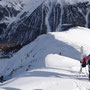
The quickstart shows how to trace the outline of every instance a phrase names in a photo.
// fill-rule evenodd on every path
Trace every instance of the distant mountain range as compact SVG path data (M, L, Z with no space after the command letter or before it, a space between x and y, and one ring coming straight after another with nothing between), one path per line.
M66 2L62 0L27 0L26 2L21 0L22 1L14 0L8 1L7 4L6 1L6 0L2 1L0 1L0 3L6 3L6 4L0 5L0 37L2 41L5 41L5 43L8 43L16 45L24 45L32 41L39 36L39 35L48 33L49 32L64 31L69 29L69 28L78 26L90 28L90 5L89 1L82 1L76 2L74 1L70 2Z

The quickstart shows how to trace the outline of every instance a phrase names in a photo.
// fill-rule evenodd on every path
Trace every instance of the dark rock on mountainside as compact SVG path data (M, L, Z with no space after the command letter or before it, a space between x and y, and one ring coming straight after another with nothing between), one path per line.
M4 8L1 4L0 7L0 35L4 32L5 28L6 30L9 23L8 20L8 18L12 17L11 18L16 16L20 11L15 10L15 8L13 7L4 6ZM6 21L8 22L5 22Z
M48 5L44 3L43 3L34 10L32 14L28 14L30 13L27 11L25 11L20 17L20 19L15 21L16 22L11 23L11 24L6 30L5 28L5 32L1 35L4 35L2 39L2 40L6 40L6 44L7 42L15 45L20 45L22 46L32 41L38 36L42 34L44 34L50 31L51 32L58 31L62 31L67 30L72 27L79 26L86 27L90 28L90 14L89 9L90 11L90 6L89 2L83 2L85 3L70 4L68 3L62 6L60 3L49 3ZM17 12L13 10L12 9L11 16L13 12L15 16L16 14L17 16ZM6 15L8 14L5 14L5 10L4 9L4 14ZM4 27L8 27L6 26L3 24ZM1 34L3 32L1 31L0 31Z
M22 4L24 3L19 0L13 0L15 1L11 0L7 0L3 1L5 0L0 0L0 40L2 38L3 38L4 34L2 33L5 33L8 26L9 25L12 23L15 18L20 12L20 10L21 12L24 5ZM1 40L0 42L1 44ZM2 39L2 40L3 40L3 39Z
M7 31L6 38L10 43L15 43L13 44L17 43L15 44L21 44L22 45L32 41L33 40L39 35L47 33L47 28L45 24L46 11L45 11L47 7L45 9L43 12L43 16L44 15L42 18L42 6L39 6L32 14L27 17L26 17L22 15L20 18L20 20L16 22L11 24ZM43 18L43 23L42 21ZM9 32L9 36L8 34ZM13 42L12 40L13 38Z

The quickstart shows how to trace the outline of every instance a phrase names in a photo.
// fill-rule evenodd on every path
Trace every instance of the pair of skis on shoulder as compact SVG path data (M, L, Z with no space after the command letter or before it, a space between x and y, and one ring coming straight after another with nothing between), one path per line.
M82 45L80 48L80 55L81 53L80 58L81 63L84 57L84 47ZM88 74L85 66L85 73L82 72L82 62L80 65L80 69L79 74L83 73L84 74L87 76L88 76Z

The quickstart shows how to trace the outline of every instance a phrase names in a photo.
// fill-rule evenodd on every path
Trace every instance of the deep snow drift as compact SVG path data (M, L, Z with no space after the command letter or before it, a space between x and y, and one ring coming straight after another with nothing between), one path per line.
M5 82L0 84L0 90L89 90L90 88L90 82L88 81L88 77L87 75L88 71L87 67L86 70L84 67L83 72L83 73L79 75L80 63L79 64L80 56L80 47L83 46L84 48L84 55L88 55L90 52L90 39L89 41L90 35L90 29L83 28L81 27L76 27L78 28L73 28L68 31L63 32L59 32L49 33L48 34L39 36L36 40L29 44L24 47L18 52L10 59L3 60L2 58L0 61L0 74L3 75L4 75L4 79L13 78L11 79ZM23 72L26 71L28 72Z

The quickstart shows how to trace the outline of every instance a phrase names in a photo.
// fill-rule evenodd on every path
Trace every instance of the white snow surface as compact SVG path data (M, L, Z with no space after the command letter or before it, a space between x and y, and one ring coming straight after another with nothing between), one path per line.
M90 82L87 75L88 73L88 68L83 68L83 73L80 74L78 73L80 68L80 49L82 45L84 48L84 55L88 55L90 52L90 29L88 29L80 27L76 27L69 30L70 31L59 32L47 33L49 34L39 36L38 38L31 43L25 46L19 51L10 59L1 59L0 62L0 75L6 75L6 79L8 79L7 74L8 76L13 69L14 71L11 76L13 78L9 80L0 84L0 90L89 90L90 88ZM27 68L29 70L26 72Z

